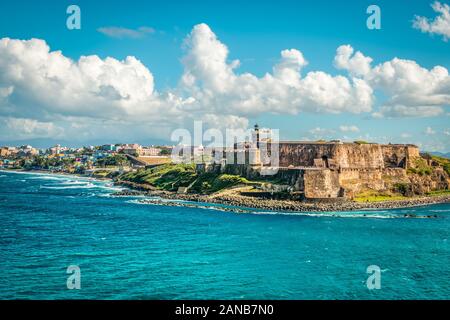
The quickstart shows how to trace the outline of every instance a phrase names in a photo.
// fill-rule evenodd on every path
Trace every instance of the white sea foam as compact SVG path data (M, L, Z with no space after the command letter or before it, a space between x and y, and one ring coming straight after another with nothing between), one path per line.
M58 181L65 180L68 178L64 177L57 176L45 175L39 175L41 176L31 177L28 179L35 180L51 180Z
M58 185L67 186L65 185L70 186L85 185L89 183L90 182L82 181L74 181L71 180L67 181L63 181L58 184Z
M0 170L0 172L8 173L13 174L25 175L40 176L57 177L68 177L61 174L60 175L53 173L42 172L24 171L14 171L10 170L6 171L4 170Z
M15 174L22 175L26 175L33 176L27 179L40 180L47 180L64 181L68 181L73 180L75 176L77 180L82 181L91 181L95 180L95 179L88 177L77 176L65 174L54 173L26 171L10 171L0 170L0 172Z
M113 191L120 191L124 188L116 187L112 184L108 183L99 182L94 179L82 177L75 179L72 177L64 176L58 177L50 176L41 177L31 178L32 179L38 179L49 180L53 183L49 184L45 184L40 187L46 189L60 190L65 189L90 189L95 188Z
M111 185L98 185L98 187L106 190L118 191L122 191L124 189L121 187L119 187Z
M135 199L131 200L128 200L124 202L126 203L133 204L142 205L146 205L149 203L145 203Z
M73 189L89 189L94 188L97 186L92 183L84 183L86 184L70 185L43 185L39 188L56 190Z

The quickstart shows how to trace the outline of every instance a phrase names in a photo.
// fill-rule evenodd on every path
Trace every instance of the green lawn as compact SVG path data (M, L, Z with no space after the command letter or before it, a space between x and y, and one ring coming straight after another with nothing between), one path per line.
M436 191L432 191L426 194L429 196L435 196L446 195L450 195L450 190L440 190Z
M383 194L375 195L377 194L374 194L370 195L366 195L358 196L354 198L354 201L359 202L381 202L385 201L402 200L408 199L407 197L400 195L389 195Z
M353 200L357 202L380 202L385 201L402 200L406 200L412 198L410 197L404 196L400 194L394 193L378 193L375 191L367 191L356 196ZM438 191L433 191L426 194L426 196L433 196L450 195L450 190L440 190Z

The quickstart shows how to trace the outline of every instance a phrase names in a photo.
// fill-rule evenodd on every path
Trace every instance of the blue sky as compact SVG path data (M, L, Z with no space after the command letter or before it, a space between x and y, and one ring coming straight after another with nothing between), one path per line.
M293 48L300 51L309 63L301 68L302 78L310 71L322 71L332 76L347 74L333 65L337 47L347 44L373 59L372 67L396 58L414 61L423 68L429 70L438 65L450 70L450 43L443 40L442 35L426 33L412 27L415 14L432 19L438 14L431 8L432 1L369 1L359 0L342 2L337 1L134 1L1 1L0 6L0 38L6 38L27 40L33 38L45 40L52 51L61 50L63 55L76 61L82 56L97 55L102 59L110 57L120 60L133 55L150 71L154 79L154 90L161 93L171 91L178 86L185 69L183 58L187 52L185 40L196 24L205 23L229 51L227 61L238 59L241 65L233 71L238 75L249 73L262 78L280 59L280 51ZM393 97L385 97L383 90L374 90L374 101L370 111L357 113L342 111L336 114L316 110L312 107L301 108L295 113L263 111L237 115L248 119L250 125L257 120L261 125L281 129L281 137L287 139L343 138L349 140L362 138L384 142L408 142L417 143L427 150L450 151L448 99L440 102L443 112L433 116L394 116L373 117L386 100ZM167 134L138 131L131 126L122 128L127 134L115 136L111 133L103 137L84 136L78 138L81 143L112 137L116 139L123 137L141 142L168 139ZM117 38L108 36L97 30L103 27L118 27L136 30L144 26L155 30L138 38L129 37ZM68 16L65 12L68 4L77 4L81 9L82 30L68 30L65 25ZM381 9L381 30L369 30L366 26L366 9L371 4L377 4ZM55 137L67 141L67 119L52 119L48 113L45 118L36 117L33 121L55 124L60 130L55 131ZM29 138L52 138L51 133L36 129L36 134L5 134L1 141L14 140L18 137ZM1 116L8 118L14 117L24 119L24 114L2 112ZM444 85L441 94L450 95L449 86ZM20 130L10 125L7 130ZM157 120L158 124L164 127L164 122Z

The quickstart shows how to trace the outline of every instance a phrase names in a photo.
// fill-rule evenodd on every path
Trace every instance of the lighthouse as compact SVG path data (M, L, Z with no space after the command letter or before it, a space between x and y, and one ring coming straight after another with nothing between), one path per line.
M258 124L255 124L254 129L254 134L255 136L253 140L255 141L256 140L256 148L259 149L260 147L260 139L259 128ZM255 138L256 136L256 139Z
M255 124L254 129L252 136L252 143L251 145L252 147L248 149L248 163L253 166L259 166L261 165L260 146L260 130L258 124Z

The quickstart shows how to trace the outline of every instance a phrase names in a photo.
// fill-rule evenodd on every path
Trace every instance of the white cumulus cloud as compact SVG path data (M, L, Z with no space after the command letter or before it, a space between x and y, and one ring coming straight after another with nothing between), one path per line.
M170 130L201 119L210 127L223 128L236 128L248 126L250 117L265 113L280 114L295 114L303 112L324 113L372 113L376 116L434 116L442 114L444 106L450 102L450 82L447 69L437 66L429 70L410 60L394 59L372 67L372 59L348 45L338 47L334 63L338 69L346 70L345 74L334 75L318 70L304 72L309 62L300 50L294 48L282 50L279 58L270 71L261 76L239 71L240 60L231 60L228 48L206 24L195 25L184 41L183 74L177 86L159 93L155 88L155 80L151 71L135 57L130 56L120 60L109 57L103 59L95 55L81 56L77 61L64 56L61 51L52 51L43 39L21 40L5 38L0 39L0 115L4 124L0 132L19 130L20 125L31 129L21 134L44 136L48 133L56 135L95 137L99 135L122 137L149 135L168 137ZM378 110L373 110L374 94L379 89L389 98ZM347 132L357 132L353 126L343 126Z
M36 118L59 114L98 117L109 116L132 113L136 110L135 106L141 103L151 101L155 94L153 76L147 68L134 57L128 57L122 61L111 58L101 59L97 56L82 56L77 62L66 57L59 51L51 51L45 41L37 39L25 41L5 38L0 40L0 87L7 88L6 93L7 104L5 108L0 109L3 114L24 116L31 113Z
M0 117L0 122L5 130L2 133L2 139L22 139L33 138L37 136L42 137L52 138L59 137L63 134L64 130L60 127L51 122L41 122L33 119L21 118Z
M265 112L294 114L303 111L336 113L347 112L358 113L371 111L373 99L371 87L362 79L355 79L342 76L333 76L321 71L308 72L304 77L301 73L302 69L307 63L302 53L296 49L282 50L281 56L272 73L266 73L262 78L249 73L238 74L235 69L240 65L238 60L228 61L229 50L205 23L195 26L185 42L187 53L183 60L184 72L181 83L185 92L189 92L195 100L197 108L212 108L215 112L239 115L254 115Z
M425 17L419 16L415 16L413 23L413 27L420 30L424 33L436 34L442 36L444 41L448 41L450 37L450 5L446 4L436 1L431 5L433 9L438 15L434 19L430 19Z
M360 130L357 126L353 125L343 125L339 127L340 131L345 132L359 132Z
M338 68L346 70L351 74L358 75L375 90L379 90L385 94L388 99L379 111L375 112L374 116L380 117L384 116L395 117L412 117L410 116L420 117L435 116L444 113L443 107L450 104L450 78L447 69L441 66L434 66L431 70L420 66L416 61L396 58L377 65L373 67L371 65L372 59L359 52L353 54L354 50L350 45L338 47L335 59L335 64Z
M349 45L342 45L337 49L334 61L335 66L339 69L343 69L347 70L352 74L356 76L363 76L367 74L371 71L371 66L372 58L364 56L359 50L354 54L354 49Z

